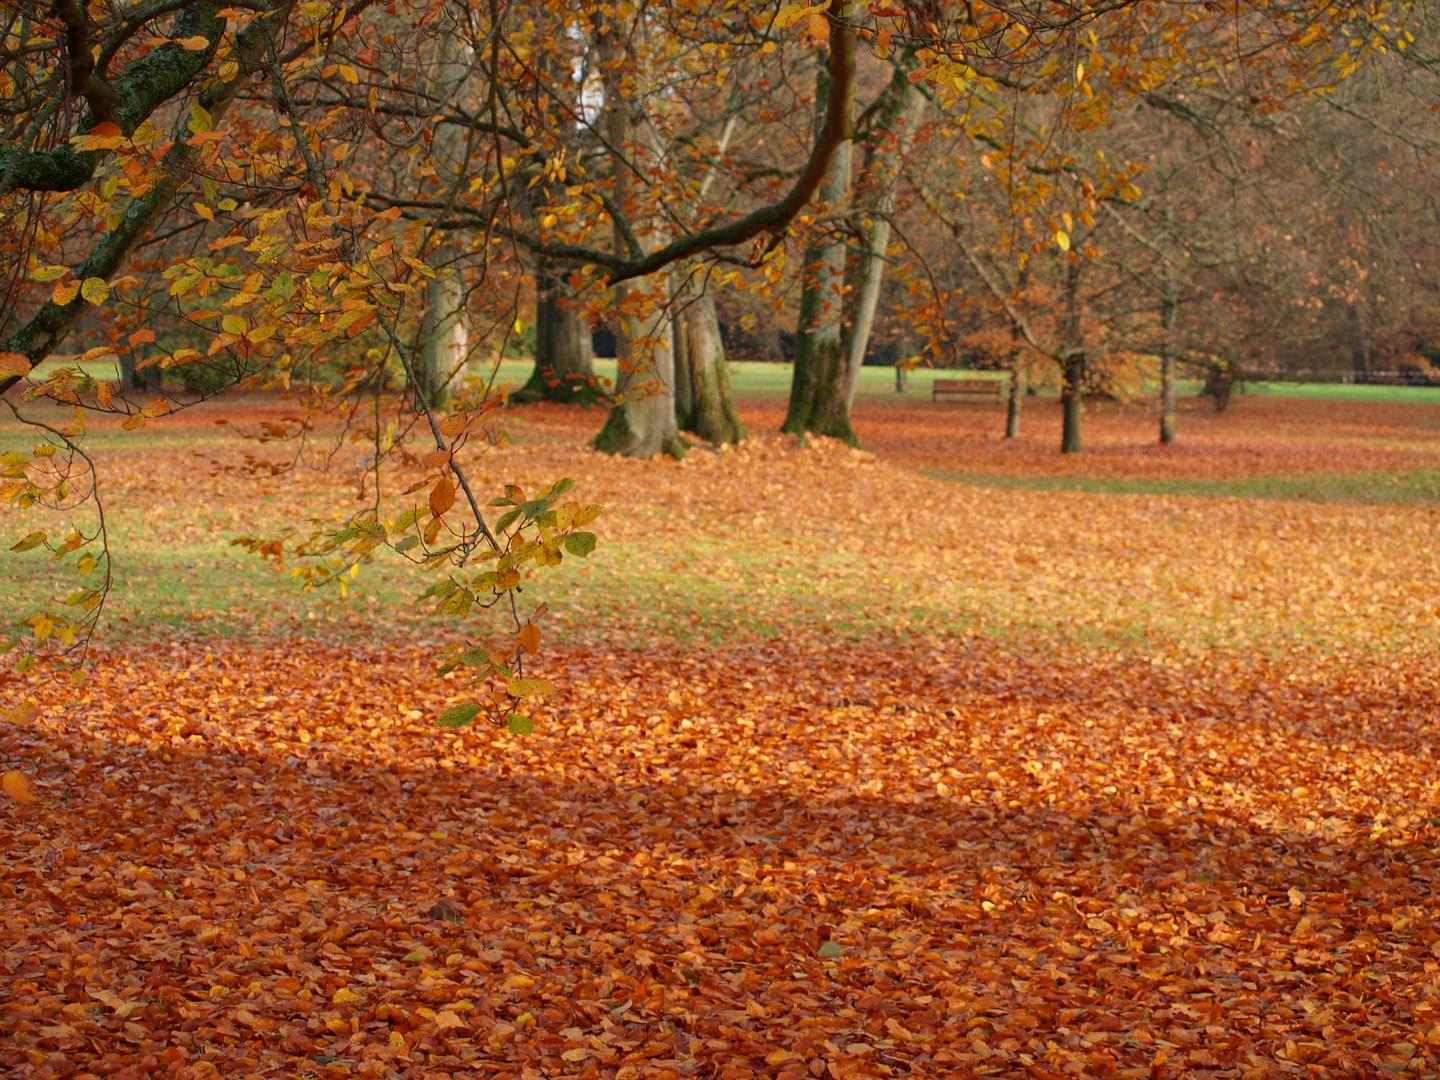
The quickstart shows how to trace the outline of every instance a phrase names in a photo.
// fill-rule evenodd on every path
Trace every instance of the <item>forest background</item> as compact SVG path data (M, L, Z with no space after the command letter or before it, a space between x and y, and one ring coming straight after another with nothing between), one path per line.
M0 1063L15 1076L720 1077L1433 1075L1440 1056L1440 929L1435 924L1436 459L1435 14L1425 3L848 4L97 3L5 3L0 209L0 325L8 668L3 684ZM931 400L950 377L978 401Z

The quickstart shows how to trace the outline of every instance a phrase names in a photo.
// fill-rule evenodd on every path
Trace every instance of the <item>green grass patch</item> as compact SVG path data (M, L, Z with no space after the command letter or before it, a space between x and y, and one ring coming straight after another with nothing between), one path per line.
M1191 496L1368 504L1394 503L1440 505L1440 469L1420 469L1397 472L1374 471L1343 474L1315 474L1251 477L1228 480L1018 476L928 471L924 474L937 479L1002 490L1067 491L1106 494Z

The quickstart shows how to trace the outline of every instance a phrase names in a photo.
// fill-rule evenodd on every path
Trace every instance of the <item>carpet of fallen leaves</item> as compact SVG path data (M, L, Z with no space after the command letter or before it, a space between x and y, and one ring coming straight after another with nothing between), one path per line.
M0 726L0 755L30 778L30 801L0 799L0 1068L18 1077L551 1077L830 1080L889 1076L1217 1077L1435 1075L1440 1057L1440 818L1437 528L1434 509L985 490L925 479L955 412L877 405L859 410L868 453L762 435L744 448L672 462L614 462L580 448L596 417L539 407L520 414L516 444L485 462L493 481L574 475L584 496L608 503L600 550L558 607L542 662L562 690L536 712L533 737L438 731L430 719L460 694L423 645L392 637L375 612L368 646L338 644L317 627L275 625L265 641L106 642L102 666L79 690L11 681ZM1425 459L1424 421L1352 413L1326 427L1327 403L1256 425L1227 421L1216 444L1255 447L1266 468L1307 468L1306 425L1350 449L1354 469L1394 452ZM161 522L202 500L280 507L314 496L303 475L243 488L170 449L114 452L119 484ZM1174 475L1209 475L1194 448L1162 458ZM221 511L176 527L224 529ZM1081 460L1103 472L1130 450ZM763 433L770 404L745 406Z

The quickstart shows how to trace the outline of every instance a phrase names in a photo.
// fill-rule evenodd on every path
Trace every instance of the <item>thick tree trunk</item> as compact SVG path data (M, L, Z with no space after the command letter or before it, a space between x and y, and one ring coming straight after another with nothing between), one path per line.
M1176 439L1175 342L1175 325L1178 306L1176 296L1173 268L1166 267L1165 292L1162 302L1162 329L1164 350L1161 367L1161 411L1159 439L1162 444L1169 444Z
M847 329L847 408L852 407L878 307L891 231L888 215L893 206L895 185L903 158L908 153L923 114L925 100L902 65L898 65L877 109L878 115L866 144L863 180L866 203L861 223L865 249L856 261L853 283L847 293L852 308Z
M683 280L676 294L676 301L679 306L672 323L672 334L675 375L675 409L678 429L691 432L695 405L694 378L690 349L689 317L694 301L686 302L683 298L684 285Z
M857 443L849 415L850 380L842 317L846 262L846 243L840 235L826 235L806 252L799 309L792 388L783 431L799 434L807 432L839 438L853 445ZM843 205L849 195L852 144L848 139L837 149L819 193L822 201L833 207ZM828 74L822 68L817 80L817 101L828 96Z
M616 284L618 374L615 403L593 445L602 451L646 459L662 452L680 459L687 447L678 433L675 408L675 370L671 321L670 272L662 272ZM606 27L597 35L597 48L606 80L603 123L610 146L618 153L629 151L635 158L630 167L618 161L613 164L619 181L617 203L622 206L643 205L643 192L636 189L637 179L664 158L653 125L646 119L642 102L624 96L622 40L614 27ZM637 243L648 253L664 245L666 237L662 224L643 218L634 224ZM623 253L629 246L616 228L615 247Z
M458 269L451 273L430 279L427 288L428 303L421 352L420 376L428 399L433 406L440 407L449 401L465 376L469 350L468 327L464 311L465 292L463 280Z
M616 387L616 402L594 444L598 450L646 459L660 453L682 458L687 450L676 425L674 386L675 373L669 319L669 275L665 273L615 286L621 313L617 338L619 371Z
M716 445L743 441L748 433L739 417L732 396L723 343L712 297L704 292L687 306L676 326L677 386L676 405L681 427ZM682 372L679 359L683 352L685 358Z
M590 330L575 308L567 304L562 284L555 276L541 269L536 279L536 331L535 366L525 386L513 396L513 400L592 404L602 397L595 385L594 360Z

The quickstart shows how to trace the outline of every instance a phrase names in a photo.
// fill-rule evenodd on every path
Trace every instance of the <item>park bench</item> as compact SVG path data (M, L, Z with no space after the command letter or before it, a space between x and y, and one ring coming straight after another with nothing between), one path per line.
M932 402L939 402L943 398L947 400L999 400L1008 386L1008 380L1004 379L936 379L932 386Z

